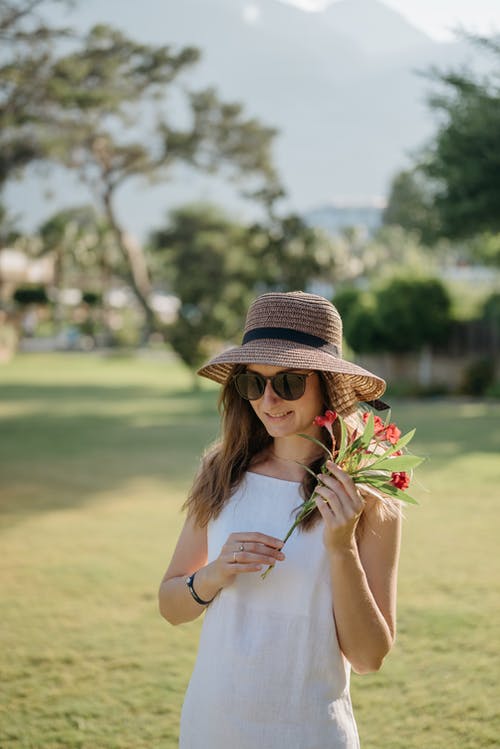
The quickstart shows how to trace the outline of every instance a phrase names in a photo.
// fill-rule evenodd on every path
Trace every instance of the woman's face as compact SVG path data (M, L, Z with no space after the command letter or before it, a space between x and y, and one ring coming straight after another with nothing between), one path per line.
M292 401L283 399L274 391L270 381L267 381L265 392L261 398L249 402L257 416L261 420L270 436L275 438L289 436L299 433L307 433L316 436L320 429L313 424L313 419L323 411L323 398L321 390L319 375L314 371L306 380L305 392L301 398ZM256 372L266 377L271 377L279 372L288 371L306 374L310 374L310 370L298 369L286 369L265 365L253 364L246 367L247 371Z

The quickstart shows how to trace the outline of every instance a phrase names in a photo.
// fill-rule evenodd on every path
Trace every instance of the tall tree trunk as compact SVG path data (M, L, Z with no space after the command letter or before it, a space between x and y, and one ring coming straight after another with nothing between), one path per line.
M110 306L107 300L110 289L110 281L111 273L105 255L105 248L98 256L98 265L100 273L100 281L101 303L98 307L98 321L104 333L101 342L107 347L112 341L112 329L110 323Z
M103 200L106 216L128 269L126 280L130 285L144 313L144 323L140 342L145 345L153 331L157 328L156 316L149 302L149 296L151 292L151 284L143 250L139 244L123 230L117 221L113 205L113 188L108 188L103 196Z
M56 292L56 299L54 307L54 328L56 335L60 334L63 328L64 316L64 306L62 302L63 287L64 281L64 248L60 242L54 247L54 270L53 281Z

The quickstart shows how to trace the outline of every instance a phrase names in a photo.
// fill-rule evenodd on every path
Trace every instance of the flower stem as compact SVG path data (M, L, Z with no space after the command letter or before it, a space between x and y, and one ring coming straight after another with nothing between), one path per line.
M288 539L292 534L295 529L300 523L303 519L307 517L316 507L315 499L315 493L314 491L309 500L304 503L301 510L298 515L296 519L288 531L283 541L283 547ZM261 578L265 579L270 571L273 569L274 565L269 565L265 571L261 574Z

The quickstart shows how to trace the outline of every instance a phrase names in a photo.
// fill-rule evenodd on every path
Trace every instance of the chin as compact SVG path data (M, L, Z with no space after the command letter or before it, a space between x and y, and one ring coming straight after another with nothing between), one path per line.
M304 430L296 425L279 425L269 424L267 421L265 424L266 430L271 437L275 438L280 437L291 437L303 432Z

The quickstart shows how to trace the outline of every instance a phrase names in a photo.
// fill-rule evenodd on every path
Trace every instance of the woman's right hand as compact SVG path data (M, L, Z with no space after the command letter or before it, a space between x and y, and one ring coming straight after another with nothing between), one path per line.
M278 561L284 560L285 556L281 551L283 540L257 532L236 532L230 534L222 548L218 557L205 568L205 575L210 578L211 582L221 588L225 587L233 581L236 575L259 571L265 566L273 565Z

